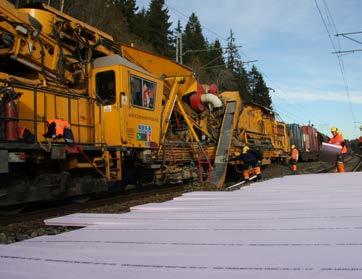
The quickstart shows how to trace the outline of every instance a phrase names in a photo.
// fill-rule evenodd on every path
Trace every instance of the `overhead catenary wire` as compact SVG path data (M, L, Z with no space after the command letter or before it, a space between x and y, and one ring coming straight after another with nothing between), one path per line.
M281 101L273 103L273 107L279 107L279 112L285 114L287 114L293 117L299 123L308 122L306 121L310 120L310 119L292 110L290 107L284 108L281 103L282 102L288 105L289 107L289 103L287 103L284 99L280 98L277 98ZM282 111L284 112L281 112Z
M282 98L278 97L274 97L277 99L286 104L287 106L282 108L280 102L279 104L275 102L274 101L273 106L277 106L282 109L279 109L279 113L282 114L290 116L293 118L295 123L304 124L302 123L307 123L311 120L309 116L306 114L302 114L299 112L294 108L290 106L291 104ZM312 123L315 124L315 121Z
M211 29L204 25L203 25L200 23L203 29L207 30L211 33L215 35L217 37L225 41L227 41L227 39ZM187 19L189 19L189 16L188 16L182 12L170 5L166 3L165 2L165 6L166 6L171 10L172 10L176 13L186 18Z
M347 35L343 34L338 34L336 35L338 39L338 35L339 35L343 36L343 37L353 41L359 44L362 44L362 42Z
M300 114L305 116L306 119L310 120L310 116L311 116L318 121L324 122L315 114L315 113L308 110L308 114L306 111L307 111L301 103L298 103L298 105L296 105L292 102L288 101L283 98L276 96L278 95L273 95L273 98L281 99L280 100L288 105L288 108L292 109ZM277 88L277 91L287 96L288 94L284 92L278 84L276 84L276 82L271 80L271 79L265 72L261 71L260 71L265 78L271 83L274 88Z
M343 62L340 55L337 54L337 58L339 67L344 85L347 98L349 104L349 108L351 113L355 129L356 127L357 129L356 123L355 125L356 120L351 101L348 83L345 74ZM319 14L322 20L324 26L327 33L332 46L335 52L337 52L338 51L336 46L334 42L330 31L324 18L320 8L317 0L314 0ZM327 4L325 1L324 3L327 7L326 9L329 11ZM336 29L335 28L336 33L338 33ZM333 22L333 18L331 16L332 20ZM333 25L335 26L334 22Z
M323 0L324 7L327 17L327 19L329 23L335 31L336 33L337 31L337 29L331 13L330 11L327 3L326 0ZM338 48L341 49L341 46L339 38L337 38Z
M356 43L361 44L362 44L362 41L360 41L354 38L350 37L350 35L361 34L362 32L360 31L356 32L340 33L335 34L335 36L339 39L340 35L341 36ZM337 54L341 56L341 54L346 54L358 52L362 51L362 49L354 49L350 50L340 50L336 52L332 52L333 54Z
M309 120L307 117L305 120L301 120L301 116L299 115L297 115L287 109L280 107L280 104L274 103L274 105L273 105L275 113L281 118L283 122L290 123L294 123L302 125L309 125ZM322 125L321 124L315 123L311 124L318 127ZM286 121L283 120L285 119Z
M207 30L211 33L215 35L217 38L222 40L223 41L227 42L228 40L227 38L219 34L203 24L200 23L201 27L205 30ZM165 6L166 6L171 10L172 10L176 13L182 16L186 19L188 20L189 18L189 16L188 16L182 12L170 5L166 3L165 2ZM250 58L245 54L244 56L248 58L250 61ZM225 47L221 49L228 49L228 47ZM242 46L237 46L235 47L239 48ZM240 50L241 53L245 53L244 52ZM210 63L211 63L210 61L207 65ZM205 64L204 67L206 66Z
M353 53L357 52L361 52L362 50L362 49L354 49L352 50L346 50L342 51L342 50L340 51L332 52L332 54L336 54L340 56L343 54Z
M284 108L281 108L279 104L273 104L274 111L281 117L282 116L283 116L282 120L286 119L290 119L292 121L288 121L286 122L293 123L301 123L300 117L295 115L289 111L288 113Z

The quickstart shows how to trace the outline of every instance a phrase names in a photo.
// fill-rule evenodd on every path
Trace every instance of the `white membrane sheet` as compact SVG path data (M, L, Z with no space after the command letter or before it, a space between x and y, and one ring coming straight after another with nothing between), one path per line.
M0 246L0 278L174 278L306 278L362 278L362 173L357 173L290 176L258 183L234 192L201 192L187 193L171 201L134 206L128 214L74 214L44 221L49 225L80 226L84 228L53 236L44 236L13 244Z

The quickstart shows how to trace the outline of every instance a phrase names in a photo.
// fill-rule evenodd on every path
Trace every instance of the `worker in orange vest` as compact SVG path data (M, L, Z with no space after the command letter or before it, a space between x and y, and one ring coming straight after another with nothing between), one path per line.
M69 122L62 119L58 119L56 118L54 119L49 119L47 120L48 128L47 132L44 135L45 138L59 139L64 138L66 142L71 141L69 142L73 142L73 136L70 129L70 125Z
M297 162L299 158L299 152L295 145L293 144L291 147L291 152L290 167L292 172L295 173L296 173L297 169Z
M328 143L336 145L343 147L342 148L337 158L336 165L337 171L340 172L345 172L344 159L344 157L347 152L347 148L342 134L336 127L332 127L331 130L331 132L333 136Z

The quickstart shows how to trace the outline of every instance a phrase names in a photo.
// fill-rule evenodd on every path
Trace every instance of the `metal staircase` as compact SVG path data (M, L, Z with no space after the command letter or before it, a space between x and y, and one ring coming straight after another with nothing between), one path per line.
M191 144L193 154L197 162L198 172L200 182L203 182L210 181L212 174L213 168L210 160L206 150L205 150L200 142L199 142Z

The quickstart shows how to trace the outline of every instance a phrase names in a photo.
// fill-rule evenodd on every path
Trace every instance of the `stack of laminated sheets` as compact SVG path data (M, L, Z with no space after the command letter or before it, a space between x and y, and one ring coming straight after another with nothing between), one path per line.
M0 278L118 278L173 278L276 278L362 278L362 173L345 173L291 176L260 182L233 192L193 192L163 203L154 203L133 207L128 214L74 214L44 221L49 225L66 226L79 226L84 228L53 236L43 236L12 244L0 246Z

